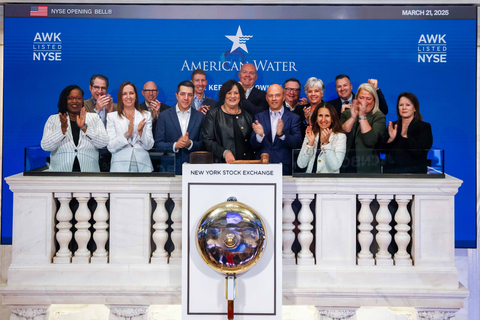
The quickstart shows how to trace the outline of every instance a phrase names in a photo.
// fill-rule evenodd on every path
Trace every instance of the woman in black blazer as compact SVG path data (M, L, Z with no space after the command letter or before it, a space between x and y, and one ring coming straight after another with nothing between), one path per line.
M384 173L427 173L427 154L433 143L433 137L430 123L424 122L420 112L418 99L413 93L405 92L400 94L397 100L397 114L398 120L394 122L389 122L388 129L388 135L384 138L383 151L387 156L387 163L384 169Z

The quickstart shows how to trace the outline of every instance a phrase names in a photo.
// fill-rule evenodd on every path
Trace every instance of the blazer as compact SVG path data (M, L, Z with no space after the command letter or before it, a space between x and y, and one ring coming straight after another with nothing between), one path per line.
M75 146L72 133L70 120L68 116L68 127L64 135L62 132L60 118L58 114L53 115L49 117L45 125L41 145L42 149L51 152L50 159L50 171L72 172L75 155L78 159L82 172L100 172L99 163L98 164L99 156L98 149L104 148L108 142L108 137L103 124L99 116L91 113L87 113L85 123L88 125L85 133L81 130L79 135L78 146Z
M284 109L282 120L284 123L283 131L285 136L285 140L281 140L276 134L272 142L272 131L270 117L270 110L259 113L255 115L255 120L258 120L263 127L264 131L264 138L260 144L257 140L255 131L252 131L250 142L254 150L256 150L256 158L260 160L261 153L269 153L269 163L282 163L283 171L283 175L292 175L292 150L300 148L302 140L301 133L301 126L300 117L294 113Z
M173 144L182 136L182 133L175 106L161 113L160 113L158 118L157 125L155 132L155 149L160 149L157 151L173 153ZM182 164L185 162L190 163L190 153L201 150L203 145L201 132L203 123L205 116L203 113L199 112L193 108L191 108L191 113L187 129L189 135L189 139L193 142L192 148L189 150L186 148L179 149L175 156L175 174L182 174Z
M93 101L93 99L92 97L84 101L84 106L87 112L89 113L93 113L97 114L95 110L95 105ZM117 111L117 103L113 103L113 111ZM105 116L105 120L107 123L107 117L108 113L106 113ZM106 127L106 124L105 125Z
M378 88L377 93L379 100L379 108L381 112L385 115L388 113L388 106L384 96L380 88L379 90ZM337 97L337 98L327 102L334 106L340 118L340 114L341 116L342 101L340 97Z
M155 135L155 133L157 121L158 117L154 119L152 119L152 133L154 137ZM160 109L160 113L170 108L172 108L168 105L163 103L161 103ZM149 111L145 101L139 105L140 110L142 110Z
M339 173L346 153L346 135L343 133L331 133L328 144L323 146L321 151L316 160L317 162L317 168L315 173ZM306 173L312 173L314 165L316 153L320 135L316 134L313 146L308 146L308 138L305 137L302 147L297 159L297 164L299 168L303 168L307 167Z
M152 121L150 113L147 111L142 114L139 110L135 110L134 121L134 130L128 141L124 134L128 131L129 120L124 115L121 119L117 112L108 113L107 130L109 140L107 148L112 154L111 165L110 172L129 172L132 155L134 153L139 172L149 172L153 171L153 167L151 161L148 150L152 148L154 144L152 132ZM146 118L146 122L141 138L137 130L139 122Z
M430 123L421 121L411 122L407 130L407 138L401 137L401 120L392 123L393 126L398 123L397 134L395 138L391 143L387 143L389 137L387 129L381 149L382 148L381 152L386 154L386 164L384 168L384 173L427 173L427 154L433 143L433 137Z
M219 106L218 108L210 109L206 114L202 129L203 143L206 150L211 152L214 154L215 162L221 162L225 163L223 156L223 152L227 149L231 151L236 158L238 158L236 153L234 136L233 121L230 116L225 114ZM245 153L244 158L249 161L253 156L253 150L250 144L250 137L252 130L253 117L249 113L242 109L242 111L238 116L238 122L245 140Z

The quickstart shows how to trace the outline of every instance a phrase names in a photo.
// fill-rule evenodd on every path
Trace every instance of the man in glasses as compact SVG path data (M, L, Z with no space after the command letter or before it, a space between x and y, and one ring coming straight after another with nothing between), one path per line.
M153 133L154 134L156 126L156 123L159 113L164 111L170 108L170 106L166 104L159 102L157 98L159 91L157 85L153 81L149 81L144 84L143 89L141 92L145 99L145 101L139 105L141 110L146 110L151 112Z
M301 121L301 128L302 138L304 137L306 128L305 118L305 114L303 108L308 102L306 98L300 99L301 89L301 84L299 80L295 78L290 78L285 81L283 86L285 94L285 100L283 104L285 109L295 113L300 117Z
M355 97L355 93L352 92L353 88L351 81L348 75L344 74L339 74L335 79L335 85L338 96L339 97L328 102L335 107L339 117L346 109L350 109L352 105L352 102ZM378 87L378 80L374 79L368 79L368 83L372 84L377 91L377 93L379 100L379 107L381 112L385 115L388 113L388 106L385 99L384 95Z
M108 78L102 75L97 74L92 76L90 82L89 88L91 92L91 97L87 100L84 101L84 105L87 112L96 113L99 115L105 126L106 124L106 114L113 111L117 111L117 104L113 102L112 97L107 93L108 87Z
M206 114L211 107L215 107L218 101L206 96L205 91L208 84L208 80L206 78L206 73L201 69L196 69L191 76L191 81L194 85L195 88L194 93L194 99L192 105L196 110Z

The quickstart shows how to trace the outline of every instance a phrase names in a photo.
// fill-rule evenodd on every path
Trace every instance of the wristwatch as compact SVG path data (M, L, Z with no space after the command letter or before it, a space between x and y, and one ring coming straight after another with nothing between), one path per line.
M365 116L361 117L359 117L359 120L367 120L367 117Z
M82 130L82 131L87 128L87 124L85 122L84 126L83 126L79 129Z

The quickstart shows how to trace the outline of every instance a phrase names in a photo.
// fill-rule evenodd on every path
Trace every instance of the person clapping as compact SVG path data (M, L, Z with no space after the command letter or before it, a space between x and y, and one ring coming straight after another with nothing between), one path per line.
M98 149L105 147L108 142L108 137L100 117L93 113L87 113L83 105L83 97L84 93L82 89L76 85L71 85L63 89L61 93L57 104L59 113L54 115L50 116L45 125L41 145L42 149L51 152L50 161L50 170L66 172L72 171L83 172L100 172L98 161L99 157Z

